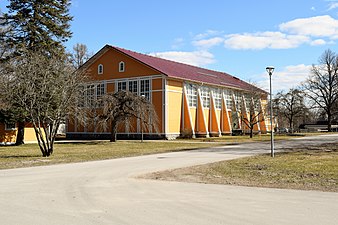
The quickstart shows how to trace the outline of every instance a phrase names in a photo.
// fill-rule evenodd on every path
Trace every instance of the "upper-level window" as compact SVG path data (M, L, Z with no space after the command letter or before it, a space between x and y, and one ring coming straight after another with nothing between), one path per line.
M195 86L191 84L187 84L186 89L187 87L186 91L187 89L187 95L189 107L196 107L197 105L197 91Z
M205 108L209 108L210 106L210 92L208 87L201 87L200 91L203 104L204 109Z
M95 88L96 88L94 84L90 84L85 87L84 98L84 105L82 105L89 108L94 107L95 103Z
M100 64L98 66L98 74L103 74L103 66L104 65Z
M232 110L232 105L233 107L232 100L232 91L228 89L225 89L223 92L225 97L227 109L230 110Z
M127 81L119 81L117 84L117 91L125 90L126 92L127 88Z
M142 80L140 80L140 96L144 96L147 100L150 100L150 80L146 79Z
M215 106L217 109L221 109L222 105L222 95L221 90L217 88L218 89L213 89L213 94L215 105Z
M237 109L240 109L242 106L242 93L240 91L236 91L234 92L235 98L235 102Z
M99 83L101 84L97 84L96 89L96 94L98 98L102 97L105 93L105 84L103 83Z
M124 72L125 70L125 63L121 61L119 64L119 72Z
M136 80L130 80L129 83L129 91L136 94L138 93L138 81Z

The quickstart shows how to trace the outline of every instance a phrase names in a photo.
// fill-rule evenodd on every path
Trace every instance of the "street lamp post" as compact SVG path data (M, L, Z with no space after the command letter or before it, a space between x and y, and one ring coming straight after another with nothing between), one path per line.
M270 137L271 143L271 157L274 157L274 145L273 128L273 114L272 97L272 84L271 80L273 71L274 71L274 67L270 66L268 66L267 68L266 66L266 71L268 72L270 80L270 125L271 139Z

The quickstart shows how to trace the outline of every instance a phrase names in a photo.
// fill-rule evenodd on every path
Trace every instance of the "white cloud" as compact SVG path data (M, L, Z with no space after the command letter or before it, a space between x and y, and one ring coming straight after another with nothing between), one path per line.
M235 49L253 49L258 50L266 48L277 49L284 49L293 48L297 47L302 44L311 41L308 37L301 35L290 35L284 34L280 32L259 32L257 33L233 34L227 36L227 39L224 41L225 47Z
M214 38L198 40L197 41L193 41L193 45L203 49L208 49L214 46L218 45L223 42L224 39L220 37L214 37Z
M268 31L264 32L233 34L226 35L225 38L224 44L226 48L237 49L244 49L259 50L267 48L274 49L286 49L298 47L303 44L309 44L313 46L333 43L334 40L338 39L338 20L335 19L328 15L296 19L279 25L280 31L272 32ZM314 39L319 36L321 38ZM198 42L202 43L202 39Z
M313 46L325 45L327 42L325 40L321 39L315 39L317 40L313 40L310 44Z
M323 16L319 16L308 18L303 18L297 19L284 23L282 23L279 27L281 31L293 34L310 36L319 37L328 37L332 39L338 39L338 20L336 20L330 16L329 15L325 15Z
M212 30L207 30L206 32L199 34L194 37L195 40L199 40L206 39L210 37L213 37L222 35L223 33L222 31Z
M166 52L150 53L149 55L174 61L196 66L203 66L214 63L215 62L214 57L214 55L209 52L205 51L181 52L183 51L168 51L170 52Z
M315 7L311 7L312 12L313 11L316 11L316 8Z
M273 93L277 93L278 91L285 90L299 86L300 84L306 80L310 73L312 66L310 65L298 64L300 65L291 65L286 67L281 71L276 70L273 74L272 77L272 85ZM262 87L268 87L265 89L268 89L269 85L269 79L268 75L265 73L260 76L261 80L257 83Z
M329 4L329 8L328 11L338 8L338 3L336 2L332 2Z

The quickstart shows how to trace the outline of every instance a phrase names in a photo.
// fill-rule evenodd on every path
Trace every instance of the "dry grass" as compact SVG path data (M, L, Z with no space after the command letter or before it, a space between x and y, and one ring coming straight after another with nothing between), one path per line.
M219 145L216 143L183 143L167 141L165 142L153 142L147 141L142 143L138 141L119 141L115 143L112 143L105 141L99 142L71 143L55 144L55 150L51 157L46 158L42 157L37 144L26 144L22 146L0 146L0 169L5 169L25 167L67 163L90 161L109 159L159 153L186 150L209 147Z
M271 134L262 134L260 135L254 135L253 138L249 138L249 136L248 135L230 136L232 135L227 136L217 137L204 138L190 139L177 139L177 141L184 141L188 142L194 140L192 141L201 142L212 142L233 143L253 142L270 141L271 136L269 135ZM275 133L274 138L276 141L281 140L287 140L295 138L298 138L306 136L322 135L325 133L296 133L294 134L276 134Z
M187 182L193 182L234 185L278 188L295 189L310 190L329 191L338 192L338 146L335 144L327 144L306 149L293 149L292 151L284 153L278 153L274 159L267 155L262 155L221 162L198 166L160 172L149 175L150 178L155 179L171 180Z

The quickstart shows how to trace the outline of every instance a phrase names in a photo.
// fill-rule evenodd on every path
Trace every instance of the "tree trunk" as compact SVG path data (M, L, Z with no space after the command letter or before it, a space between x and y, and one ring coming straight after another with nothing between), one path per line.
M111 124L111 133L110 142L116 142L117 125L118 124L113 121Z
M253 138L253 128L250 128L250 138Z
M15 145L17 146L25 144L24 143L24 134L25 126L25 122L21 121L19 122L18 123L18 129L16 141Z
M331 113L330 112L326 114L328 114L328 132L331 132L332 131L331 126Z

